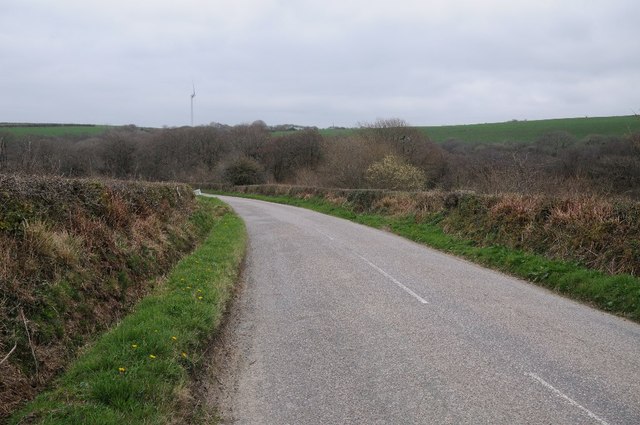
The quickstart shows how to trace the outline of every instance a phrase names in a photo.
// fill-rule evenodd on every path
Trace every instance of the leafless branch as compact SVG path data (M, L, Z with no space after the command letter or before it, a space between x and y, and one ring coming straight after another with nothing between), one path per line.
M17 346L17 341L14 346L6 356L1 360L0 361L0 365L6 361L12 353L16 350Z
M20 314L22 318L25 328L29 344L34 361L35 365L36 373L37 376L39 367L38 362L32 342L30 335L30 333L28 327L27 320L21 307L20 309Z

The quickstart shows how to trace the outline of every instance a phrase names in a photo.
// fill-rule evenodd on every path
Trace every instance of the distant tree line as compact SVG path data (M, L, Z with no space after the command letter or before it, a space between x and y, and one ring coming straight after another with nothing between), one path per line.
M236 126L218 125L169 129L145 129L129 126L110 130L101 135L88 137L72 136L63 137L17 136L0 130L0 172L73 176L102 176L111 178L208 183L256 184L268 182L344 188L384 188L402 190L436 189L451 190L470 190L482 193L508 192L585 193L625 196L640 199L640 133L623 136L591 136L579 141L567 132L546 133L533 143L515 143L475 144L454 140L436 144L421 132L399 119L388 119L361 125L357 131L347 136L322 136L315 128L275 133L262 121Z

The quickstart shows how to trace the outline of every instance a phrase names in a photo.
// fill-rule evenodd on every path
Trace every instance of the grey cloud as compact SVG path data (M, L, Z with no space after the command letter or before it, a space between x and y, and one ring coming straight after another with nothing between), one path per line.
M414 124L435 124L568 116L626 114L640 106L637 78L640 73L640 32L634 19L640 14L640 4L627 0L603 1L483 1L338 1L218 0L93 2L66 0L55 2L9 0L0 17L0 121L66 121L150 125L182 125L188 123L189 96L192 78L197 87L196 122L217 121L235 123L263 119L270 123L292 122L315 125L349 125L386 116L399 116Z

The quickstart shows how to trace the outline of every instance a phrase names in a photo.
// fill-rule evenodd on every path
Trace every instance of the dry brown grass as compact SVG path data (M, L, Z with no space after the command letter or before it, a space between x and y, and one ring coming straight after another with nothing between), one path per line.
M640 270L640 204L632 201L618 201L591 196L551 197L536 195L515 195L508 194L492 196L470 196L454 211L445 218L444 223L448 231L457 233L484 243L495 243L542 254L550 258L581 263L591 268L613 274L627 274L636 275Z
M379 211L387 215L396 216L406 216L415 213L417 209L417 203L415 197L407 194L392 194L394 195L385 196L378 200L374 201L372 207L375 211Z
M337 206L341 206L345 204L347 202L347 198L344 196L337 195L333 193L329 192L328 192L324 195L324 199L330 203Z
M284 195L305 198L318 196L336 205L347 205L357 212L375 213L396 216L414 216L417 222L438 217L444 230L449 233L473 240L482 245L498 244L544 255L550 258L579 263L610 274L629 274L637 276L640 272L640 203L628 200L606 198L592 194L559 196L529 195L506 193L491 195L484 195L471 192L400 192L365 190L328 189L278 185L262 185L237 188L240 192L276 196Z

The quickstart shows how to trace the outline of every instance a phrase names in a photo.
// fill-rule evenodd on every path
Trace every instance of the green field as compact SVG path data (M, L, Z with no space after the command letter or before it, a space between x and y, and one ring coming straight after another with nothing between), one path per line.
M640 132L640 116L627 116L553 119L525 121L512 121L500 123L471 124L467 125L432 126L422 126L416 127L428 135L434 141L440 143L450 139L471 143L533 142L546 133L557 131L564 131L574 135L579 141L590 135L622 136L631 133ZM335 130L326 129L319 132L326 136L343 136L355 133L355 129Z
M621 136L631 133L640 132L640 116L632 115L628 116L596 117L571 118L476 124L436 126L416 126L422 131L429 136L431 140L439 143L452 139L470 143L533 142L548 132L563 131L568 132L580 140L590 135ZM61 125L35 124L22 125L0 124L0 132L7 131L17 135L35 135L50 136L83 135L89 136L103 133L113 127L102 125L81 125L65 124ZM320 133L324 136L346 136L356 133L358 129L321 129ZM276 136L291 134L292 132L279 131L271 133Z
M515 141L530 142L534 141L546 133L557 131L564 131L570 133L580 140L590 135L622 136L634 132L640 132L640 117L634 116L617 116L613 117L574 118L526 121L513 121L501 123L481 124L449 126L438 126L420 127L433 141L442 142L452 138L467 142L508 142Z
M0 132L6 131L19 136L29 135L44 136L65 136L69 135L78 136L88 136L101 134L108 130L112 126L98 125L22 125L8 125L2 124L0 127Z

